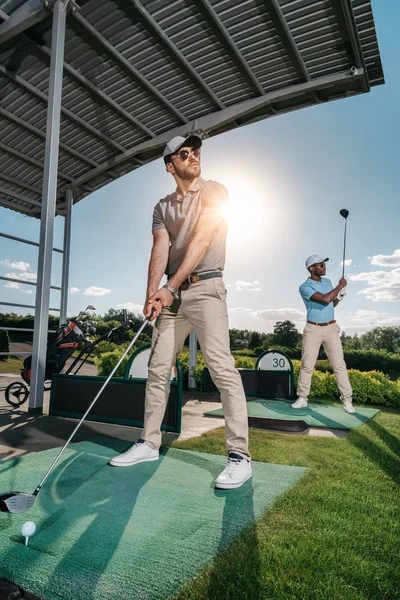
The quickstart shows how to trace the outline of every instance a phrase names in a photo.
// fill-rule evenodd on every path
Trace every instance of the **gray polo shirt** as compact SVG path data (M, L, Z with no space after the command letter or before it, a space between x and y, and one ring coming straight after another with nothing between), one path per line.
M182 261L189 243L192 238L194 230L200 214L213 215L219 219L222 215L223 206L228 202L228 191L221 183L199 179L195 186L183 197L179 195L177 191L167 196L158 202L154 209L153 216L152 230L164 229L168 231L170 239L169 259L166 272L169 276L176 272ZM194 273L213 270L223 270L225 265L225 257L227 226L226 218L224 218L216 232L206 253L201 262L195 269Z

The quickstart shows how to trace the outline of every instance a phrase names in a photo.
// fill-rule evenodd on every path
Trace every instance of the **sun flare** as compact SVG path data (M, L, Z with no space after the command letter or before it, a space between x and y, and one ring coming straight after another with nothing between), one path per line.
M229 194L229 202L224 208L224 216L228 222L228 239L243 242L255 241L260 238L266 226L266 197L258 187L239 180L231 179L227 186Z

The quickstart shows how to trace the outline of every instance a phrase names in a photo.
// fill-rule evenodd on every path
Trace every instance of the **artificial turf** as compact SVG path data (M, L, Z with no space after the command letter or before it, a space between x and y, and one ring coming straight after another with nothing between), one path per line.
M253 478L237 490L223 491L214 490L213 481L225 464L224 456L168 448L163 451L160 461L140 464L129 468L113 468L107 464L110 458L126 449L127 443L107 438L74 444L69 447L47 481L30 511L20 515L0 514L0 575L47 600L119 600L126 598L149 600L161 600L174 594L261 516L269 506L301 477L306 469L253 461ZM6 461L0 465L0 491L16 490L33 491L58 450L53 449ZM37 531L26 547L20 534L21 524L28 520L36 521Z
M348 414L341 406L332 406L325 404L309 403L308 407L300 409L292 409L289 402L274 400L258 400L247 401L247 409L249 417L287 421L301 421L311 427L317 427L335 429L354 429L359 427L368 421L378 413L378 409L359 407L355 404L356 414ZM208 416L223 416L222 407L214 410L203 413Z

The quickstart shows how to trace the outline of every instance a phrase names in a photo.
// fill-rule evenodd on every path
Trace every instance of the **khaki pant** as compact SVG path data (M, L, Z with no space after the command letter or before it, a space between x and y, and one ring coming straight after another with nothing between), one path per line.
M201 349L213 380L220 393L225 420L226 443L228 452L235 452L250 459L248 448L248 422L246 400L240 375L234 365L234 359L230 352L228 318L225 287L222 278L213 278L188 285L183 285L181 291L181 301L175 301L171 307L163 309L155 324L152 343L152 351L149 363L148 378L146 387L145 418L142 438L151 448L158 449L161 443L160 427L165 413L169 392L169 376L177 356L192 328L196 331Z
M317 360L321 344L323 345L325 352L334 371L338 387L340 391L342 401L352 402L352 389L349 381L340 338L340 327L336 322L326 326L318 326L307 323L303 332L303 345L301 367L297 389L297 395L303 397L308 397L310 391L312 374Z

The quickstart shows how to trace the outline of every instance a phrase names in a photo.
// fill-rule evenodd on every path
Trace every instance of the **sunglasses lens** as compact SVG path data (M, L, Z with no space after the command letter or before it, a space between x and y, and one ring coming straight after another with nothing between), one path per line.
M200 149L194 148L190 149L192 150L181 150L178 154L179 158L183 161L186 161L191 153L197 158L200 156Z

